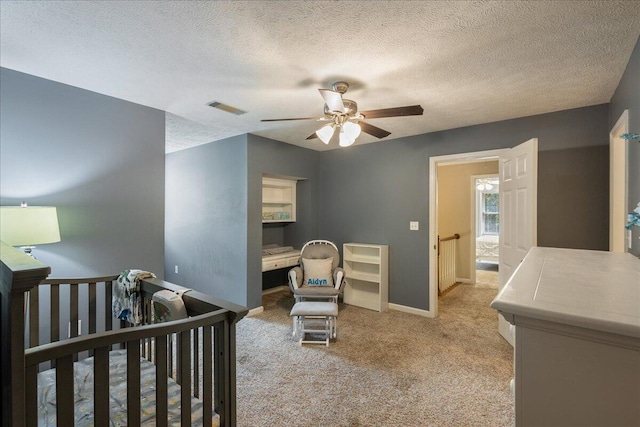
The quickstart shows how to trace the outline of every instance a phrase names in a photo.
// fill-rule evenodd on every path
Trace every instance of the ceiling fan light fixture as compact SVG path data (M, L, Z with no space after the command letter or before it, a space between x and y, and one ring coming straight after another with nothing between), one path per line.
M345 122L342 127L339 137L339 145L342 147L347 147L351 145L355 142L355 139L359 136L361 131L361 127L357 124L349 122Z
M339 143L340 147L346 147L352 145L355 141L356 138L360 135L361 131L361 127L357 124L348 121L343 124L340 134Z
M350 139L346 137L345 137L343 132L341 132L340 135L339 141L339 145L342 147L347 147L353 144L355 141L354 139Z
M316 131L316 134L321 141L325 144L329 144L329 142L334 133L335 125L332 124L324 126Z
M343 131L347 137L354 140L359 136L361 132L361 128L358 124L347 121L343 125Z

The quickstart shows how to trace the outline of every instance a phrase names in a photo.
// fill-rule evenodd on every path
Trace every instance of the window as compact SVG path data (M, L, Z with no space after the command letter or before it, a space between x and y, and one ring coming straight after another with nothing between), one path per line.
M499 235L499 195L498 188L499 184L498 177L488 177L486 178L476 178L475 182L476 186L476 237L484 235Z
M499 234L499 197L498 193L494 192L489 193L484 190L481 194L482 207L481 234Z

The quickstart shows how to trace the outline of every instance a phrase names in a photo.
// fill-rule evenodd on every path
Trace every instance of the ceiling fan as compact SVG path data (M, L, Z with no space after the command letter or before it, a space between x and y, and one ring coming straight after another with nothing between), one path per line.
M420 105L409 106L363 111L358 111L357 102L342 97L349 87L348 83L343 81L334 82L331 89L318 89L325 102L324 109L324 117L316 118L311 117L299 118L263 119L262 122L306 120L313 120L330 123L322 127L305 139L309 140L317 138L328 145L336 129L339 129L339 145L344 147L352 145L362 130L363 131L380 139L392 134L387 131L365 122L364 120L379 118L418 115L422 115L424 110Z

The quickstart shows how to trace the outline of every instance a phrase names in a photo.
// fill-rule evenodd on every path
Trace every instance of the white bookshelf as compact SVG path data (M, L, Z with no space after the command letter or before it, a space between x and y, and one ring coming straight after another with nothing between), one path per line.
M296 187L297 181L293 179L276 178L272 177L264 176L262 180L262 223L273 223L296 222Z
M343 248L343 266L345 274L344 303L382 312L387 310L388 306L388 245L383 245L352 243L344 243Z

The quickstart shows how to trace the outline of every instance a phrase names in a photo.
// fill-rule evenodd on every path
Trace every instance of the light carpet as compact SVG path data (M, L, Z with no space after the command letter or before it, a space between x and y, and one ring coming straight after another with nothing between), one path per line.
M300 346L292 339L289 312L295 300L287 290L262 297L265 311L259 315L241 320L237 328L237 425L243 426L513 426L513 399L509 391L509 382L513 375L513 349L497 334L497 313L488 306L496 294L496 290L468 285L458 285L439 300L439 317L432 319L396 311L380 313L340 303L338 321L338 339L328 347L317 345Z

